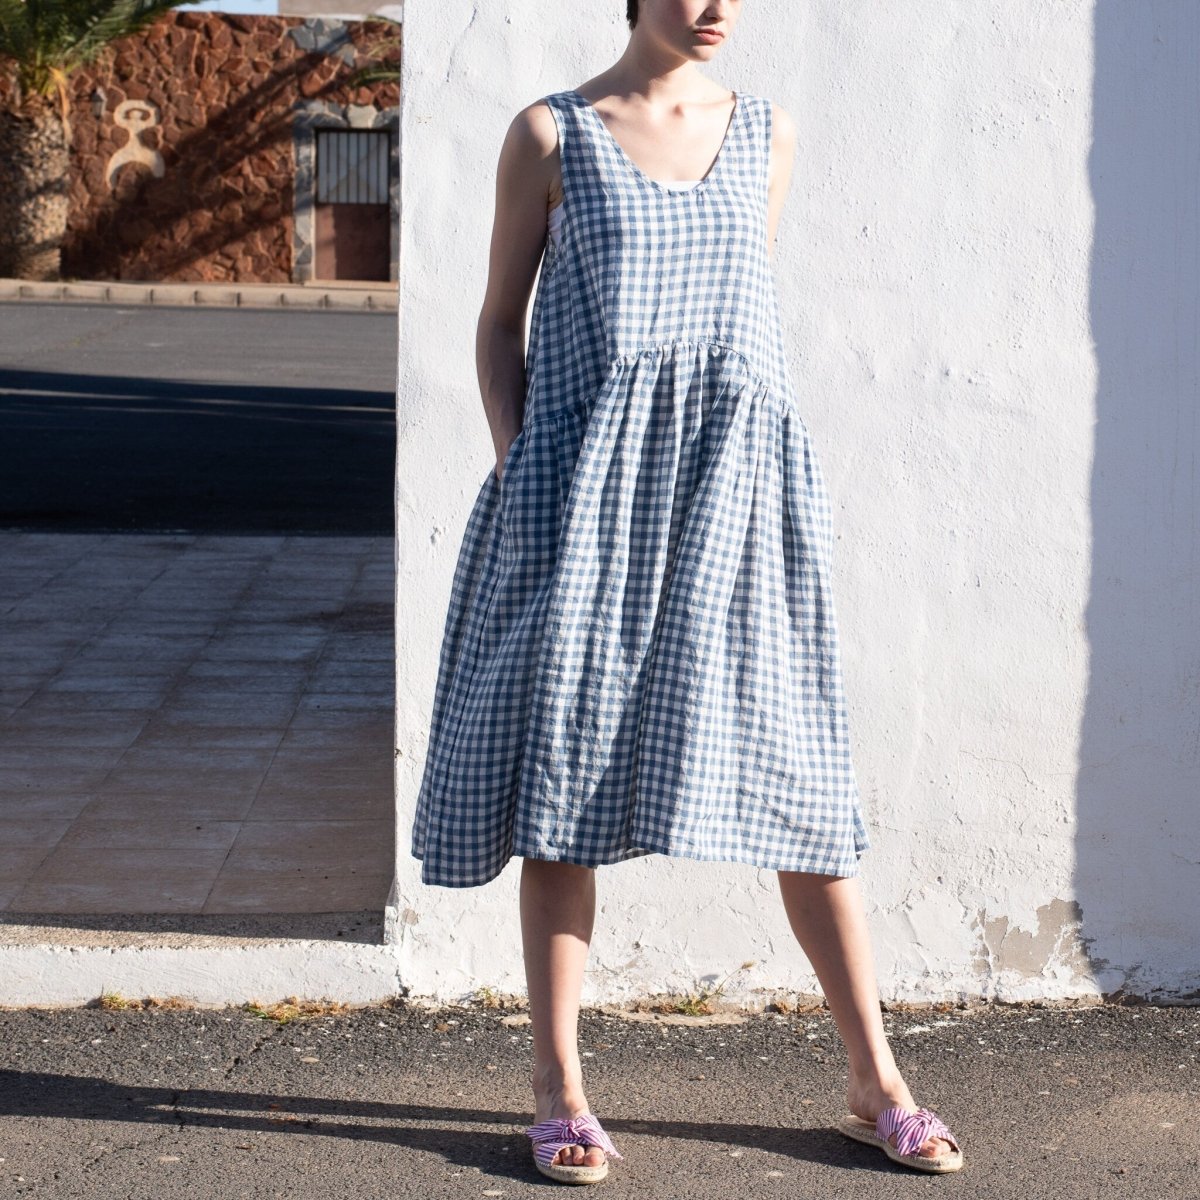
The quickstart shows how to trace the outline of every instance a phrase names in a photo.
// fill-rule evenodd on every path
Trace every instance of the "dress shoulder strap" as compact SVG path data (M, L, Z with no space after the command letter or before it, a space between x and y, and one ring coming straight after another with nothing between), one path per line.
M573 89L563 89L540 98L551 110L556 124L563 199L562 204L560 239L564 247L573 240L575 196L584 197L595 191L598 180L606 177L614 168L609 156L615 152L597 130L603 128L587 101Z
M580 155L585 149L586 127L581 120L578 98L569 89L542 96L541 101L549 107L553 115L557 129L560 164L563 180L564 194L574 186L574 181L582 165Z
M770 167L770 150L773 133L772 106L768 97L750 93L739 93L739 103L745 105L743 124L745 135L743 166L748 176L757 182L765 199L769 189Z

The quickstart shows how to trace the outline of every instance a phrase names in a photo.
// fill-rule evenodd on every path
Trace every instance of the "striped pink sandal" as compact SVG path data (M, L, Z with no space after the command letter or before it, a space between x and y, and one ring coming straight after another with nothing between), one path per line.
M535 1166L543 1174L558 1181L576 1184L598 1183L608 1175L608 1161L598 1164L556 1164L551 1162L563 1146L570 1145L599 1146L609 1158L623 1159L593 1113L586 1113L567 1119L554 1118L530 1126L523 1131L532 1139Z
M874 1123L851 1114L839 1121L837 1127L840 1132L858 1141L878 1146L894 1161L927 1172L940 1173L960 1170L963 1165L963 1158L958 1141L939 1116L927 1108L908 1110L898 1105L882 1110ZM937 1157L922 1156L918 1152L922 1144L931 1137L943 1138L951 1143L953 1150ZM897 1134L895 1147L888 1139L893 1132Z

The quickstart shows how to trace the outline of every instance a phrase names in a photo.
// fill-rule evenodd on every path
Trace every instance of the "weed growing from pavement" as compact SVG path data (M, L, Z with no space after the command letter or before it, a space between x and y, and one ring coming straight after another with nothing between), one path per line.
M527 1007L527 1001L522 997L508 993L502 993L489 986L481 986L471 994L470 1003L476 1007L489 1010L509 1011L520 1010Z
M354 1006L342 1002L302 1000L294 996L267 1006L254 1002L249 1002L241 1006L242 1010L250 1015L275 1022L281 1025L325 1016L346 1014L352 1011Z
M197 1007L193 1002L177 995L164 998L148 997L139 999L126 997L116 991L104 991L89 1007L96 1007L109 1011L158 1009L175 1010L188 1010Z
M756 965L754 961L746 961L731 972L713 988L702 987L699 991L680 993L660 993L639 1002L635 1002L634 1011L643 1011L667 1013L676 1013L695 1016L710 1015L716 1011L715 1002L722 994L729 979L739 972L747 970Z

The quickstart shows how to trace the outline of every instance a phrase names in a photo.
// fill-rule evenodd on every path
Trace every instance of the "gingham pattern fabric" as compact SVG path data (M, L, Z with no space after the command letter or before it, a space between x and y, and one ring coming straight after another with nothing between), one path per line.
M850 751L830 575L834 541L827 489L788 369L766 239L771 106L767 98L739 93L719 154L702 182L674 190L644 174L621 148L595 108L575 91L544 96L557 124L564 195L561 243L547 243L531 314L523 426L508 451L500 480L490 464L469 514L454 573L411 843L426 884L465 888L493 880L513 855L598 866L652 853L834 875L854 875L868 843Z

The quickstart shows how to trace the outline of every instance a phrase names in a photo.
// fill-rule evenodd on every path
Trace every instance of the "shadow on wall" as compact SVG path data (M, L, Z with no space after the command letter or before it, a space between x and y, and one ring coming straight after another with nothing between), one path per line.
M152 279L189 278L188 268L205 263L258 230L266 230L290 219L294 198L290 146L294 118L287 110L263 117L298 92L299 79L308 73L309 64L301 60L275 69L271 75L239 94L231 104L208 118L208 123L187 133L173 143L158 145L168 168L160 179L141 169L123 169L116 177L110 200L90 213L85 225L71 229L64 250L64 272L85 277L132 280L144 275ZM241 165L264 172L280 186L257 197L248 197L232 183ZM291 277L271 259L290 255L290 241L285 239L278 255L256 261L256 279L286 281ZM152 266L140 272L130 260L145 245L154 242ZM276 151L282 162L262 159L265 151ZM178 223L178 236L164 237Z
M1090 653L1089 681L1079 749L1075 891L1082 915L1081 937L1100 991L1156 999L1200 998L1200 956L1195 953L1194 915L1200 910L1200 421L1197 384L1200 373L1200 207L1197 202L1200 167L1200 7L1163 0L1133 7L1115 0L1098 0L1095 19L1094 139L1088 166L1095 208L1090 314L1098 367L1097 419L1091 497L1093 543L1086 627Z

